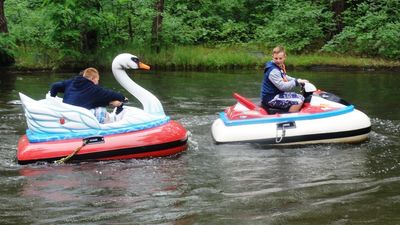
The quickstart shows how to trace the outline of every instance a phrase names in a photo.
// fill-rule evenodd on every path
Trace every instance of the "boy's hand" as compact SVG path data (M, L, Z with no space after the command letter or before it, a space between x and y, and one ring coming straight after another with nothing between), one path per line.
M297 79L297 82L301 84L309 83L309 81L304 79Z
M112 100L109 104L114 107L118 107L123 103L121 101L115 100L113 102Z

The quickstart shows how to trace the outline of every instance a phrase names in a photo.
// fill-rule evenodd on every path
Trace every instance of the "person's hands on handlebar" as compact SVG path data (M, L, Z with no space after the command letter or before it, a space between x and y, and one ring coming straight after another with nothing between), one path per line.
M304 85L305 83L309 83L309 81L304 79L297 79L297 81L299 84Z
M112 101L108 104L110 104L110 106L116 107L120 107L120 106L124 104L122 103L126 103L128 102L128 98L125 97L125 98L122 102L117 100Z
M117 100L113 100L115 101L111 101L110 104L109 102L110 106L114 107L118 107L122 105L124 103L122 102Z

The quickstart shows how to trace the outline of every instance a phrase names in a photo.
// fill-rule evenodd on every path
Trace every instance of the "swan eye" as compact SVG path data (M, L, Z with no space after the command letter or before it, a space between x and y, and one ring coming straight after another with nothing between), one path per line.
M137 64L139 63L139 59L135 57L132 57L131 60Z

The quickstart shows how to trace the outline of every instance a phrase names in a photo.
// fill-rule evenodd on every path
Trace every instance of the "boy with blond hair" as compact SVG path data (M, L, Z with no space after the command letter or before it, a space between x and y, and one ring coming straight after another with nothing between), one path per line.
M286 59L286 53L283 47L278 46L273 49L272 54L272 60L266 63L264 71L264 76L261 89L261 100L263 108L267 109L270 108L278 108L284 111L289 112L296 112L300 110L302 106L304 100L303 96L292 91L295 87L308 82L307 80L299 79L294 78L287 75L285 65L284 63Z
M91 110L100 123L112 122L107 111L105 107L109 105L116 107L120 106L124 100L128 100L121 94L104 88L98 85L100 77L97 69L91 67L86 69L82 72L81 76L77 76L71 79L62 81L56 82L51 85L50 96L55 97L59 93L64 93L63 102L69 104L82 107Z

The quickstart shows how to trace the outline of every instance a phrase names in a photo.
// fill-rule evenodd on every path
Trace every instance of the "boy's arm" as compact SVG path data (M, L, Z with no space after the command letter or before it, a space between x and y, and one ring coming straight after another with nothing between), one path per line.
M296 79L292 78L292 79L287 81L287 82L284 81L279 70L275 69L274 69L270 72L269 79L280 91L291 91L295 86L296 88L297 84Z
M56 82L51 85L50 94L53 98L54 97L58 94L56 93L64 93L66 84L69 81L58 81L60 82Z
M91 92L95 95L93 97L95 98L98 105L104 106L104 107L109 105L110 103L111 102L116 100L122 102L125 100L125 97L121 94L117 92L95 85L96 90L93 92Z

